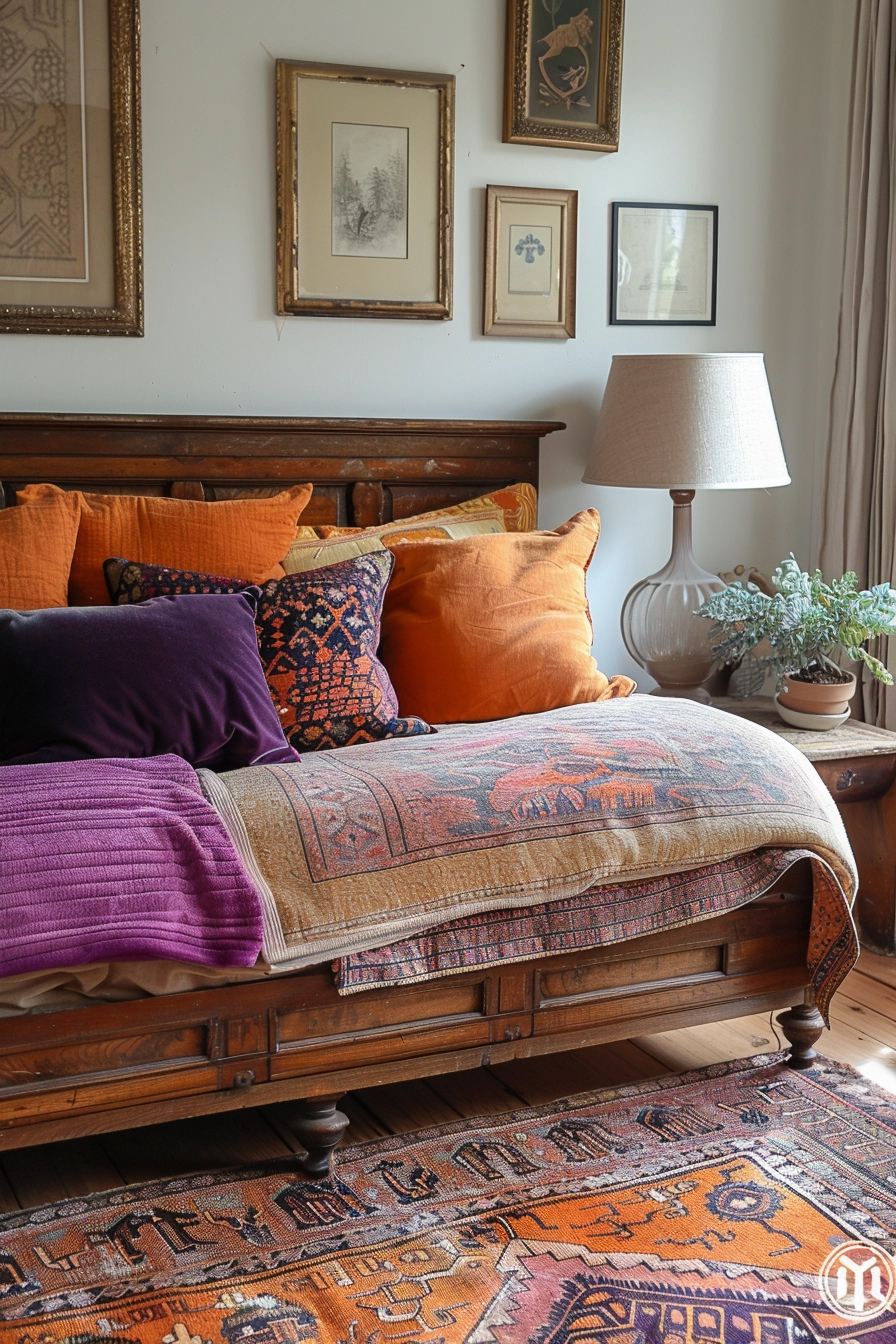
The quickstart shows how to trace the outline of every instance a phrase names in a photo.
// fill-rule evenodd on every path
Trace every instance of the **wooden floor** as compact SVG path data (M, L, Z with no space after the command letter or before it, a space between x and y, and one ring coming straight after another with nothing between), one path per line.
M776 1049L779 1044L767 1017L754 1016L551 1056L544 1056L429 1080L382 1086L353 1094L341 1103L352 1122L347 1140L354 1143L386 1134L542 1104L576 1092L644 1079ZM0 1154L0 1211L9 1211L131 1183L202 1170L250 1164L297 1150L285 1120L288 1105L251 1110ZM818 1048L829 1057L855 1066L866 1078L896 1093L896 959L865 953L833 1002L831 1031L823 1037Z

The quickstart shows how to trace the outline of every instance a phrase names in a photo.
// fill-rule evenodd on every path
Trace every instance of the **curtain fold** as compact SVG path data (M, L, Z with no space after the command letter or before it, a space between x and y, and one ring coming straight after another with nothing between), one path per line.
M885 581L896 587L896 263L896 165L896 0L858 0L850 131L846 234L837 362L832 389L828 447L822 502L820 565L829 578L854 569L862 587ZM862 689L864 717L870 722L896 730L896 694L865 674ZM896 673L896 639L890 638L877 653Z

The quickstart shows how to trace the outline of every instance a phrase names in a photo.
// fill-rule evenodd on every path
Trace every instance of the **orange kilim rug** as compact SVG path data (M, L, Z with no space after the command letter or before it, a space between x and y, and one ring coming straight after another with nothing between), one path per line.
M382 1140L342 1152L333 1183L311 1183L282 1160L252 1170L190 1177L124 1189L0 1218L0 1344L165 1344L322 1342L326 1344L462 1344L810 1344L821 1340L896 1343L896 1311L885 1301L896 1288L896 1100L846 1068L825 1062L800 1075L767 1056L585 1096L557 1105ZM820 1280L820 1269L831 1256L837 1264Z

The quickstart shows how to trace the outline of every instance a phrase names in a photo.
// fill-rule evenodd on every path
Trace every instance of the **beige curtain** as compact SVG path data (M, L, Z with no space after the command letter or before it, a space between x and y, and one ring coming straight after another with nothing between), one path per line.
M896 587L896 192L896 0L858 0L850 137L846 238L837 363L832 391L828 452L824 485L820 564L828 578L855 569L862 587L885 581ZM865 675L862 706L867 721L896 730L896 693ZM896 638L877 653L896 674Z

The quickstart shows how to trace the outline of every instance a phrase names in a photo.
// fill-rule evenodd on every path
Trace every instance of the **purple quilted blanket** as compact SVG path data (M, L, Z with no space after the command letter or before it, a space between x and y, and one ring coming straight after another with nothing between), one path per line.
M260 900L217 813L203 797L195 772L179 757L168 755L144 760L102 760L0 767L0 976L102 960L170 958L217 966L249 966L256 961L264 933Z

